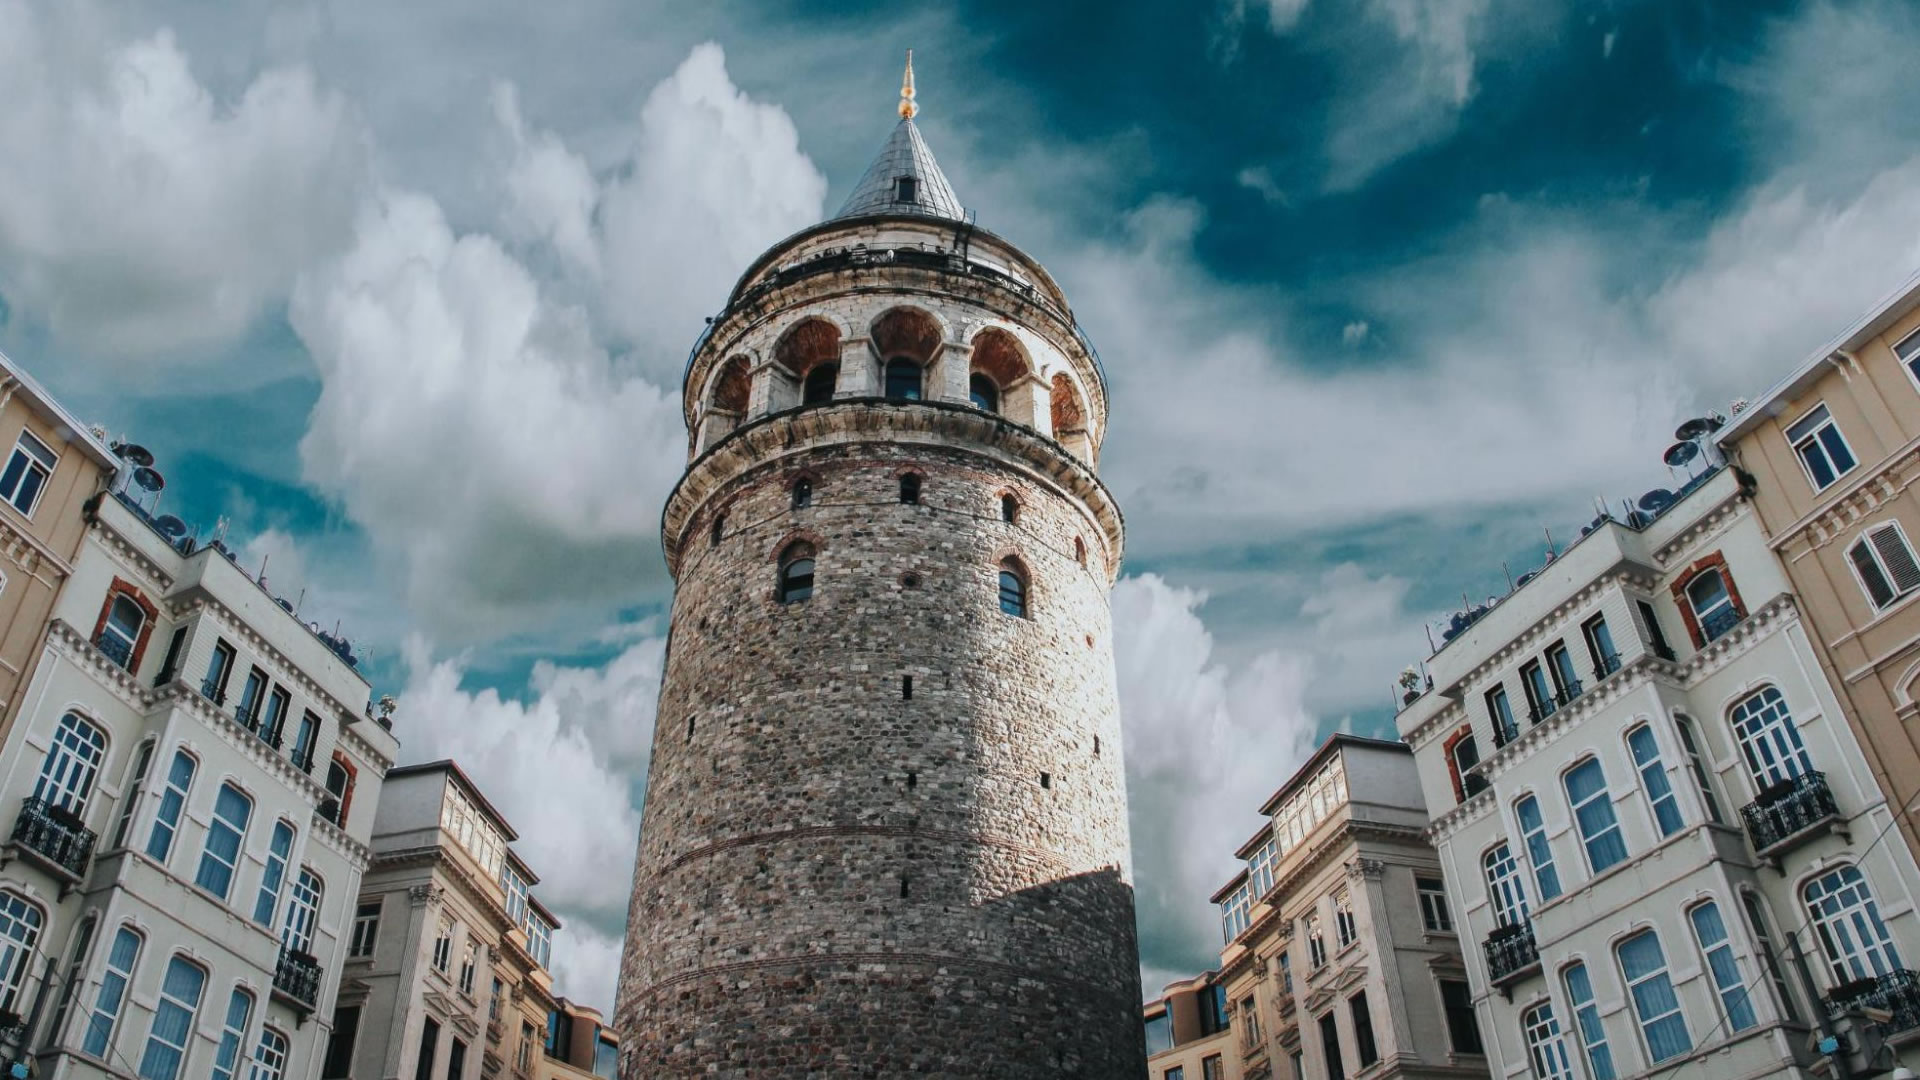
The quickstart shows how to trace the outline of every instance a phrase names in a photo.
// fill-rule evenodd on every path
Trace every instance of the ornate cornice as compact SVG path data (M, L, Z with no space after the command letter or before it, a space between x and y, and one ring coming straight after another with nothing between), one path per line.
M474 876L443 843L373 853L370 863L372 867L387 868L424 864L439 873L471 901L499 923L498 931L504 940L507 932L517 926L506 910L503 897L494 896L501 890L496 882L492 888ZM411 887L415 889L441 887L436 885Z
M53 578L64 579L71 574L71 564L19 523L10 511L0 513L0 550L28 576L47 581L40 572L43 567L50 570Z
M56 618L49 624L48 643L57 653L93 677L129 709L143 713L152 707L156 699L154 692L104 654L78 629L61 619Z
M141 548L103 518L97 514L89 520L89 531L105 550L157 586L157 591L163 594L172 588L175 579L162 566L146 555Z
M362 717L365 709L351 709L335 697L267 637L243 619L202 584L195 584L177 595L165 599L170 614L177 618L197 613L203 614L229 635L246 643L253 652L264 655L279 670L273 673L281 681L298 685L307 695L332 711L343 732L347 724ZM291 613L285 613L303 635L310 633Z
M1771 542L1775 550L1783 550L1804 537L1809 549L1816 549L1848 535L1864 519L1899 497L1920 480L1920 441L1915 441L1885 460L1878 472L1862 477L1855 485L1828 504L1813 511L1775 534Z

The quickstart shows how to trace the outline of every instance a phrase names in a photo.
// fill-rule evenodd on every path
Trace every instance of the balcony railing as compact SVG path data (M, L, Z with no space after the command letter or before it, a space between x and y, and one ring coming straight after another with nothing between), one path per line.
M1554 714L1557 710L1557 705L1553 700L1529 704L1528 719L1530 724L1537 725Z
M38 797L29 797L24 800L11 837L12 844L31 853L76 882L84 875L96 841L96 836L68 811Z
M201 684L200 691L203 696L216 705L225 705L225 692L216 679L207 679Z
M1619 671L1622 666L1622 658L1615 652L1605 652L1600 655L1598 673L1600 678L1604 678Z
M16 1012L6 1011L0 1013L0 1043L18 1047L23 1043L26 1037L28 1024L25 1018Z
M1753 802L1742 808L1741 814L1754 850L1763 856L1775 856L1803 841L1814 837L1839 818L1839 810L1823 773L1810 770L1795 777L1769 787Z
M1557 706L1564 706L1569 704L1580 696L1583 691L1582 685L1578 679L1569 679L1566 684L1556 690L1554 700Z
M322 970L318 959L307 953L283 947L276 966L272 990L304 1013L311 1013L318 1004Z
M1913 971L1901 969L1879 976L1854 981L1835 988L1825 1001L1830 1015L1837 1019L1850 1011L1858 1009L1879 1009L1891 1014L1891 1019L1884 1025L1888 1034L1920 1028L1920 976Z
M336 797L328 796L323 798L317 809L318 814L330 823L340 827L340 802Z
M1495 720L1492 725L1494 742L1496 747L1503 746L1517 739L1519 735L1518 730L1512 725L1503 721Z
M1486 937L1484 945L1490 980L1504 990L1506 985L1538 969L1540 965L1538 949L1530 923L1523 922L1498 927Z
M96 647L123 669L131 667L132 645L121 638L103 632L93 641Z
M1731 604L1717 609L1700 618L1699 623L1705 642L1712 642L1727 633L1741 621L1741 614Z

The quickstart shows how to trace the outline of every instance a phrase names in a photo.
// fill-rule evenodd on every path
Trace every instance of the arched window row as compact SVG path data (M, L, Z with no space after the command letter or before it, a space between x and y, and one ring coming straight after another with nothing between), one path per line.
M809 601L815 593L818 550L811 541L797 540L783 548L777 560L774 599L783 606ZM1024 619L1030 617L1029 579L1026 569L1017 558L1009 557L998 563L996 579L998 606L1003 613Z

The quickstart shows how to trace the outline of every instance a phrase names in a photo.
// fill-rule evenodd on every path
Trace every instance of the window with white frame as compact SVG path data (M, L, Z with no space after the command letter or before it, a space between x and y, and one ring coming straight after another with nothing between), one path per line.
M1756 788L1760 790L1786 783L1812 771L1812 764L1796 725L1779 690L1770 685L1739 701L1731 711L1730 718L1745 761Z
M1553 900L1562 892L1540 805L1536 797L1529 793L1514 803L1516 819L1521 829L1523 842L1542 903Z
M1823 490L1855 467L1856 460L1823 402L1787 428L1787 438L1801 462L1815 491Z
M1441 933L1452 933L1453 929L1443 881L1437 878L1416 877L1415 882L1424 927L1428 932Z
M1616 947L1616 952L1650 1060L1656 1065L1690 1051L1692 1046L1684 1016L1670 980L1662 948L1654 931L1648 928L1622 941Z
M1683 750L1687 758L1689 769L1701 794L1709 819L1716 824L1724 824L1724 818L1714 789L1710 771L1707 767L1692 721L1684 715L1676 715L1674 719L1676 731Z
M1734 603L1725 573L1718 569L1708 569L1694 576L1687 584L1685 591L1703 643L1716 640L1737 625L1741 615Z
M0 889L0 1012L19 1012L17 999L26 978L44 922L43 912L17 893Z
M317 923L317 915L323 895L323 882L310 868L302 867L295 881L282 934L283 946L293 952L311 954Z
M1798 1022L1800 1018L1778 951L1775 947L1768 916L1761 898L1753 891L1741 890L1740 897L1744 913L1757 950L1771 980L1781 1013L1788 1020Z
M178 1080L204 990L206 971L177 954L170 961L161 985L148 1038L138 1072L142 1080Z
M1866 530L1848 549L1848 556L1863 590L1876 611L1885 609L1896 601L1920 588L1920 565L1898 522L1889 521Z
M1591 1080L1615 1080L1616 1075L1604 1026L1597 1007L1589 973L1584 963L1576 962L1563 969L1563 980L1575 1021L1574 1028L1580 1039Z
M1250 908L1251 904L1248 887L1244 883L1233 890L1220 905L1222 923L1223 943L1230 944L1250 926Z
M1278 860L1278 846L1275 840L1270 837L1258 847L1248 863L1252 896L1256 898L1265 896L1273 887Z
M250 1080L282 1080L288 1056L288 1042L284 1034L270 1027L263 1027L250 1074Z
M1597 874L1625 860L1628 855L1606 785L1603 769L1597 758L1590 757L1566 773L1563 781L1572 814L1581 837L1590 871Z
M525 928L528 938L528 953L544 969L550 968L551 960L551 946L554 927L552 922L538 912L530 910Z
M1317 970L1327 963L1327 952L1322 931L1319 912L1315 910L1308 913L1304 918L1305 934L1309 949L1310 968Z
M203 696L218 704L224 704L228 682L236 656L236 649L224 640L216 640L201 688Z
M1451 751L1451 758L1464 797L1471 798L1488 789L1489 781L1475 769L1480 762L1476 738L1469 734L1454 741Z
M95 640L96 646L120 667L132 671L134 664L134 653L146 623L146 613L130 596L123 592L113 594L108 606L108 613Z
M1568 1055L1550 1002L1543 1001L1522 1013L1522 1024L1528 1048L1529 1058L1536 1080L1572 1080L1573 1073Z
M1529 915L1528 903L1518 864L1507 843L1501 842L1483 855L1483 865L1489 896L1498 926L1518 925L1527 922Z
M1723 1017L1729 1030L1736 1033L1755 1026L1757 1019L1735 957L1724 920L1715 901L1706 901L1691 908L1688 913L1695 937L1719 996Z
M444 974L451 969L452 947L455 929L454 924L451 920L443 916L440 920L432 948L432 961L434 968Z
M146 855L164 864L168 860L197 767L195 759L181 749L174 756L146 848Z
M469 935L465 944L457 985L462 993L471 996L473 992L479 961L478 943Z
M1333 898L1337 943L1342 950L1357 941L1357 928L1350 894L1343 891Z
M225 902L228 898L253 804L234 784L223 784L216 796L212 815L208 826L203 854L196 875L195 884Z
M116 849L124 846L128 841L135 815L142 797L154 749L154 741L149 739L141 743L136 749L128 780L122 796L120 813L114 831L111 847Z
M526 878L510 859L503 863L501 881L505 896L506 910L510 921L516 926L524 921L527 911L529 884Z
M252 1012L253 998L247 991L236 986L231 992L212 1073L212 1080L234 1080L239 1064Z
M1920 330L1909 335L1894 346L1894 351L1899 359L1907 368L1911 376L1920 384Z
M130 928L122 925L117 931L105 963L103 975L82 1038L82 1049L86 1053L101 1060L106 1058L143 941L140 935Z
M376 946L383 905L381 899L362 901L357 907L351 935L349 955L355 957L365 957L373 955Z
M0 498L25 515L32 515L52 473L57 467L58 457L46 444L29 432L22 430L4 471L0 471Z
M1649 723L1642 723L1631 729L1626 738L1628 748L1640 777L1642 792L1647 800L1660 836L1670 836L1682 829L1684 822L1677 800L1661 758L1657 740Z
M83 816L106 750L106 737L100 729L76 713L68 712L60 718L33 792L33 798L40 801L44 809L64 811L77 819Z
M285 879L295 834L293 826L284 820L276 822L271 838L260 887L253 913L253 920L260 925L268 928L272 927Z
M1803 894L1835 983L1886 975L1902 968L1901 960L1863 875L1852 865L1839 866L1808 883Z

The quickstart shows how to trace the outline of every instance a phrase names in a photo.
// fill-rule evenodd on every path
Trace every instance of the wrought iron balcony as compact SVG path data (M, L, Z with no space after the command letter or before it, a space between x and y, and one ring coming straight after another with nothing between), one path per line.
M1552 715L1557 711L1557 705L1553 700L1530 704L1528 712L1528 719L1530 724L1537 725Z
M1753 802L1742 808L1741 814L1754 850L1763 857L1773 858L1805 841L1823 834L1839 817L1839 810L1822 772L1810 771L1769 787Z
M1885 1011L1893 1017L1884 1025L1888 1034L1920 1028L1920 976L1911 970L1899 969L1883 975L1854 981L1835 988L1825 1000L1829 1015L1837 1019L1853 1010L1870 1008Z
M201 685L200 691L203 696L216 705L223 705L225 701L225 692L216 679L206 679Z
M1649 646L1650 650L1657 658L1667 661L1672 662L1677 660L1677 655L1670 645L1663 642L1652 642Z
M1504 992L1514 982L1539 970L1540 962L1536 940L1530 923L1522 922L1499 927L1488 935L1484 943L1490 981Z
M1730 605L1726 605L1711 612L1698 620L1705 642L1711 642L1724 635L1738 624L1742 618L1741 614Z
M273 982L273 992L287 1001L302 1013L311 1013L317 1005L322 975L320 963L315 957L307 953L283 947L276 966Z
M1492 723L1493 740L1496 747L1504 746L1518 738L1519 732L1513 725L1497 720Z
M26 1038L28 1025L26 1019L17 1013L9 1011L0 1012L0 1043L19 1047Z
M323 798L317 809L318 814L327 821L337 826L341 826L340 817L340 801L331 795Z
M30 854L60 875L76 883L84 876L97 836L85 827L72 813L41 798L29 797L24 800L11 837L12 845Z
M1615 652L1604 652L1599 658L1599 678L1604 678L1619 671L1622 666L1622 658Z
M125 670L131 668L132 645L122 639L103 632L94 639L95 646L110 659Z
M1583 691L1582 685L1578 679L1569 679L1567 684L1557 689L1554 699L1557 706L1565 706L1578 698Z

